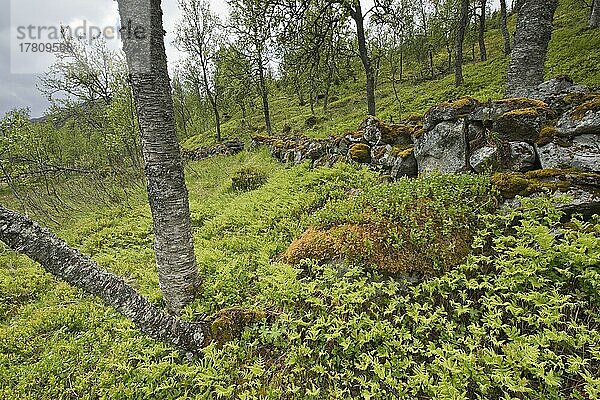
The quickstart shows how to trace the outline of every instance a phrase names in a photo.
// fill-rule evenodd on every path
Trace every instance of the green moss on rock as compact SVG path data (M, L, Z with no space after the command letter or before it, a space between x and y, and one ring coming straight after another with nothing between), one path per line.
M359 143L352 146L349 151L350 157L352 160L361 163L371 163L371 149L367 144Z

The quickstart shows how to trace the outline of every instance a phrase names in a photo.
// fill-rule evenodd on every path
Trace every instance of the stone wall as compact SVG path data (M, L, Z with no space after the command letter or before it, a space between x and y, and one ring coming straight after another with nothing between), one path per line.
M541 84L534 99L518 98L483 102L467 97L433 107L421 118L413 118L397 124L386 124L369 116L356 131L323 139L313 139L302 136L253 137L252 146L268 145L274 157L283 162L298 163L308 160L315 166L330 165L341 160L367 165L392 179L437 171L444 173L471 172L497 172L502 171L525 172L545 168L576 168L583 171L600 172L600 94L582 86L575 85L566 78L558 78Z
M244 143L238 139L228 141L211 146L202 147L192 150L181 149L182 159L190 161L196 161L218 155L232 155L240 153L245 147Z

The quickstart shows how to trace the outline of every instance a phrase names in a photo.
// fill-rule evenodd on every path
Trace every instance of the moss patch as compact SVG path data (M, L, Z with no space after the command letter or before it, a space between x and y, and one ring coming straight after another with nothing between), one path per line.
M498 173L492 176L491 180L492 184L498 188L504 198L509 199L519 196L528 196L536 193L562 191L576 187L587 186L591 183L600 181L600 174L594 173L583 172L573 169L544 169L523 173Z
M444 102L439 106L445 108L450 108L457 111L460 111L467 108L471 108L480 105L480 101L474 98L466 96L453 101L448 102Z
M211 339L220 344L225 343L239 337L246 326L265 320L267 314L263 311L253 310L238 308L230 308L221 310L210 318L213 320L210 331Z
M361 163L371 163L371 153L370 148L368 145L361 143L352 146L349 151L350 156L352 160Z
M544 126L541 130L539 135L535 142L538 145L543 146L552 142L557 135L558 133L557 128L551 125L547 125L549 126Z
M470 251L472 240L472 233L466 227L456 227L452 233L438 230L433 240L425 244L414 243L411 239L412 231L406 227L397 225L387 219L377 223L357 224L345 224L327 229L309 228L297 239L293 242L281 257L282 261L295 265L300 264L302 260L308 259L320 262L343 262L351 265L362 264L390 274L406 273L427 276L432 276L440 272L448 270L462 261ZM413 212L420 214L421 224L442 224L439 215L435 215L426 205L427 199L421 199L421 203L414 204ZM394 246L390 244L392 238L403 237L404 246ZM431 249L436 249L435 262L431 258Z
M588 112L596 112L600 111L600 96L595 96L597 97L591 99L576 107L574 109L572 112L572 118L579 121L583 119Z
M502 104L507 105L514 109L533 108L546 108L549 106L545 102L538 100L526 98L508 98L495 101L498 104Z

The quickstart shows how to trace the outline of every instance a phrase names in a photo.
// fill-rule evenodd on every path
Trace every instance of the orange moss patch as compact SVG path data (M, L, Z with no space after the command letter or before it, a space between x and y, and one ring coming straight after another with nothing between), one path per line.
M574 108L572 112L572 116L574 120L582 120L588 112L596 112L600 111L600 95L595 97Z
M453 101L441 103L439 107L447 108L451 108L455 110L461 110L465 108L474 107L481 104L479 100L471 97L467 96L460 98Z
M535 118L539 117L538 109L534 108L521 108L515 110L509 111L503 114L500 118L501 119L505 119L517 117Z
M345 224L329 228L310 227L297 239L293 241L281 257L282 261L295 265L306 259L322 262L330 262L339 261L350 264L363 264L391 274L406 273L431 276L450 270L454 266L460 264L470 252L472 240L472 234L466 226L457 226L449 230L437 229L434 238L425 242L419 239L421 226L442 226L441 216L428 206L428 199L421 199L416 203L412 212L419 216L417 225L409 227L402 226L391 221L384 221L359 224ZM397 243L398 238L402 244Z
M537 144L541 146L543 146L552 142L557 135L558 133L557 128L551 125L547 125L542 128L538 137L535 142Z
M404 146L394 146L392 153L395 157L405 158L413 154L414 150L414 146L408 146L410 147Z

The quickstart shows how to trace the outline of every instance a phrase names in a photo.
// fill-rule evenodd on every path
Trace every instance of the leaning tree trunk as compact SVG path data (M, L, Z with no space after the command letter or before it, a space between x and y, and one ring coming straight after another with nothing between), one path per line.
M133 322L139 329L153 338L187 351L196 352L210 341L210 322L192 322L182 321L160 310L139 294L119 277L100 268L92 260L71 248L62 240L30 220L0 205L0 240L12 249L29 257L43 266L46 271L72 285L101 298Z
M177 313L193 299L198 279L190 221L188 196L175 128L173 106L164 45L161 4L160 0L118 0L122 28L122 38L138 115L150 207L152 214L155 239L154 244L159 283L169 310Z
M557 0L523 0L520 4L515 41L508 70L505 97L527 97L531 95L539 84L543 82L545 62L549 43L551 38L553 17L557 6Z
M455 84L457 87L462 85L464 81L463 78L462 68L463 60L463 46L465 35L466 29L468 24L469 14L469 0L461 0L461 5L458 24L457 28L455 44Z
M500 0L500 7L501 29L504 41L503 54L506 55L510 54L511 51L510 38L507 21L507 9L506 0Z
M592 6L592 10L590 15L589 24L589 28L594 28L592 29L599 28L600 26L600 0L594 0Z
M487 0L481 0L481 13L479 21L479 29L478 36L480 51L480 58L482 62L487 61L487 52L485 42L486 17Z
M375 77L368 52L364 27L364 19L360 2L357 1L353 8L350 10L351 16L356 25L357 33L357 38L360 58L365 69L366 83L367 110L368 115L375 116L376 111L375 96Z

